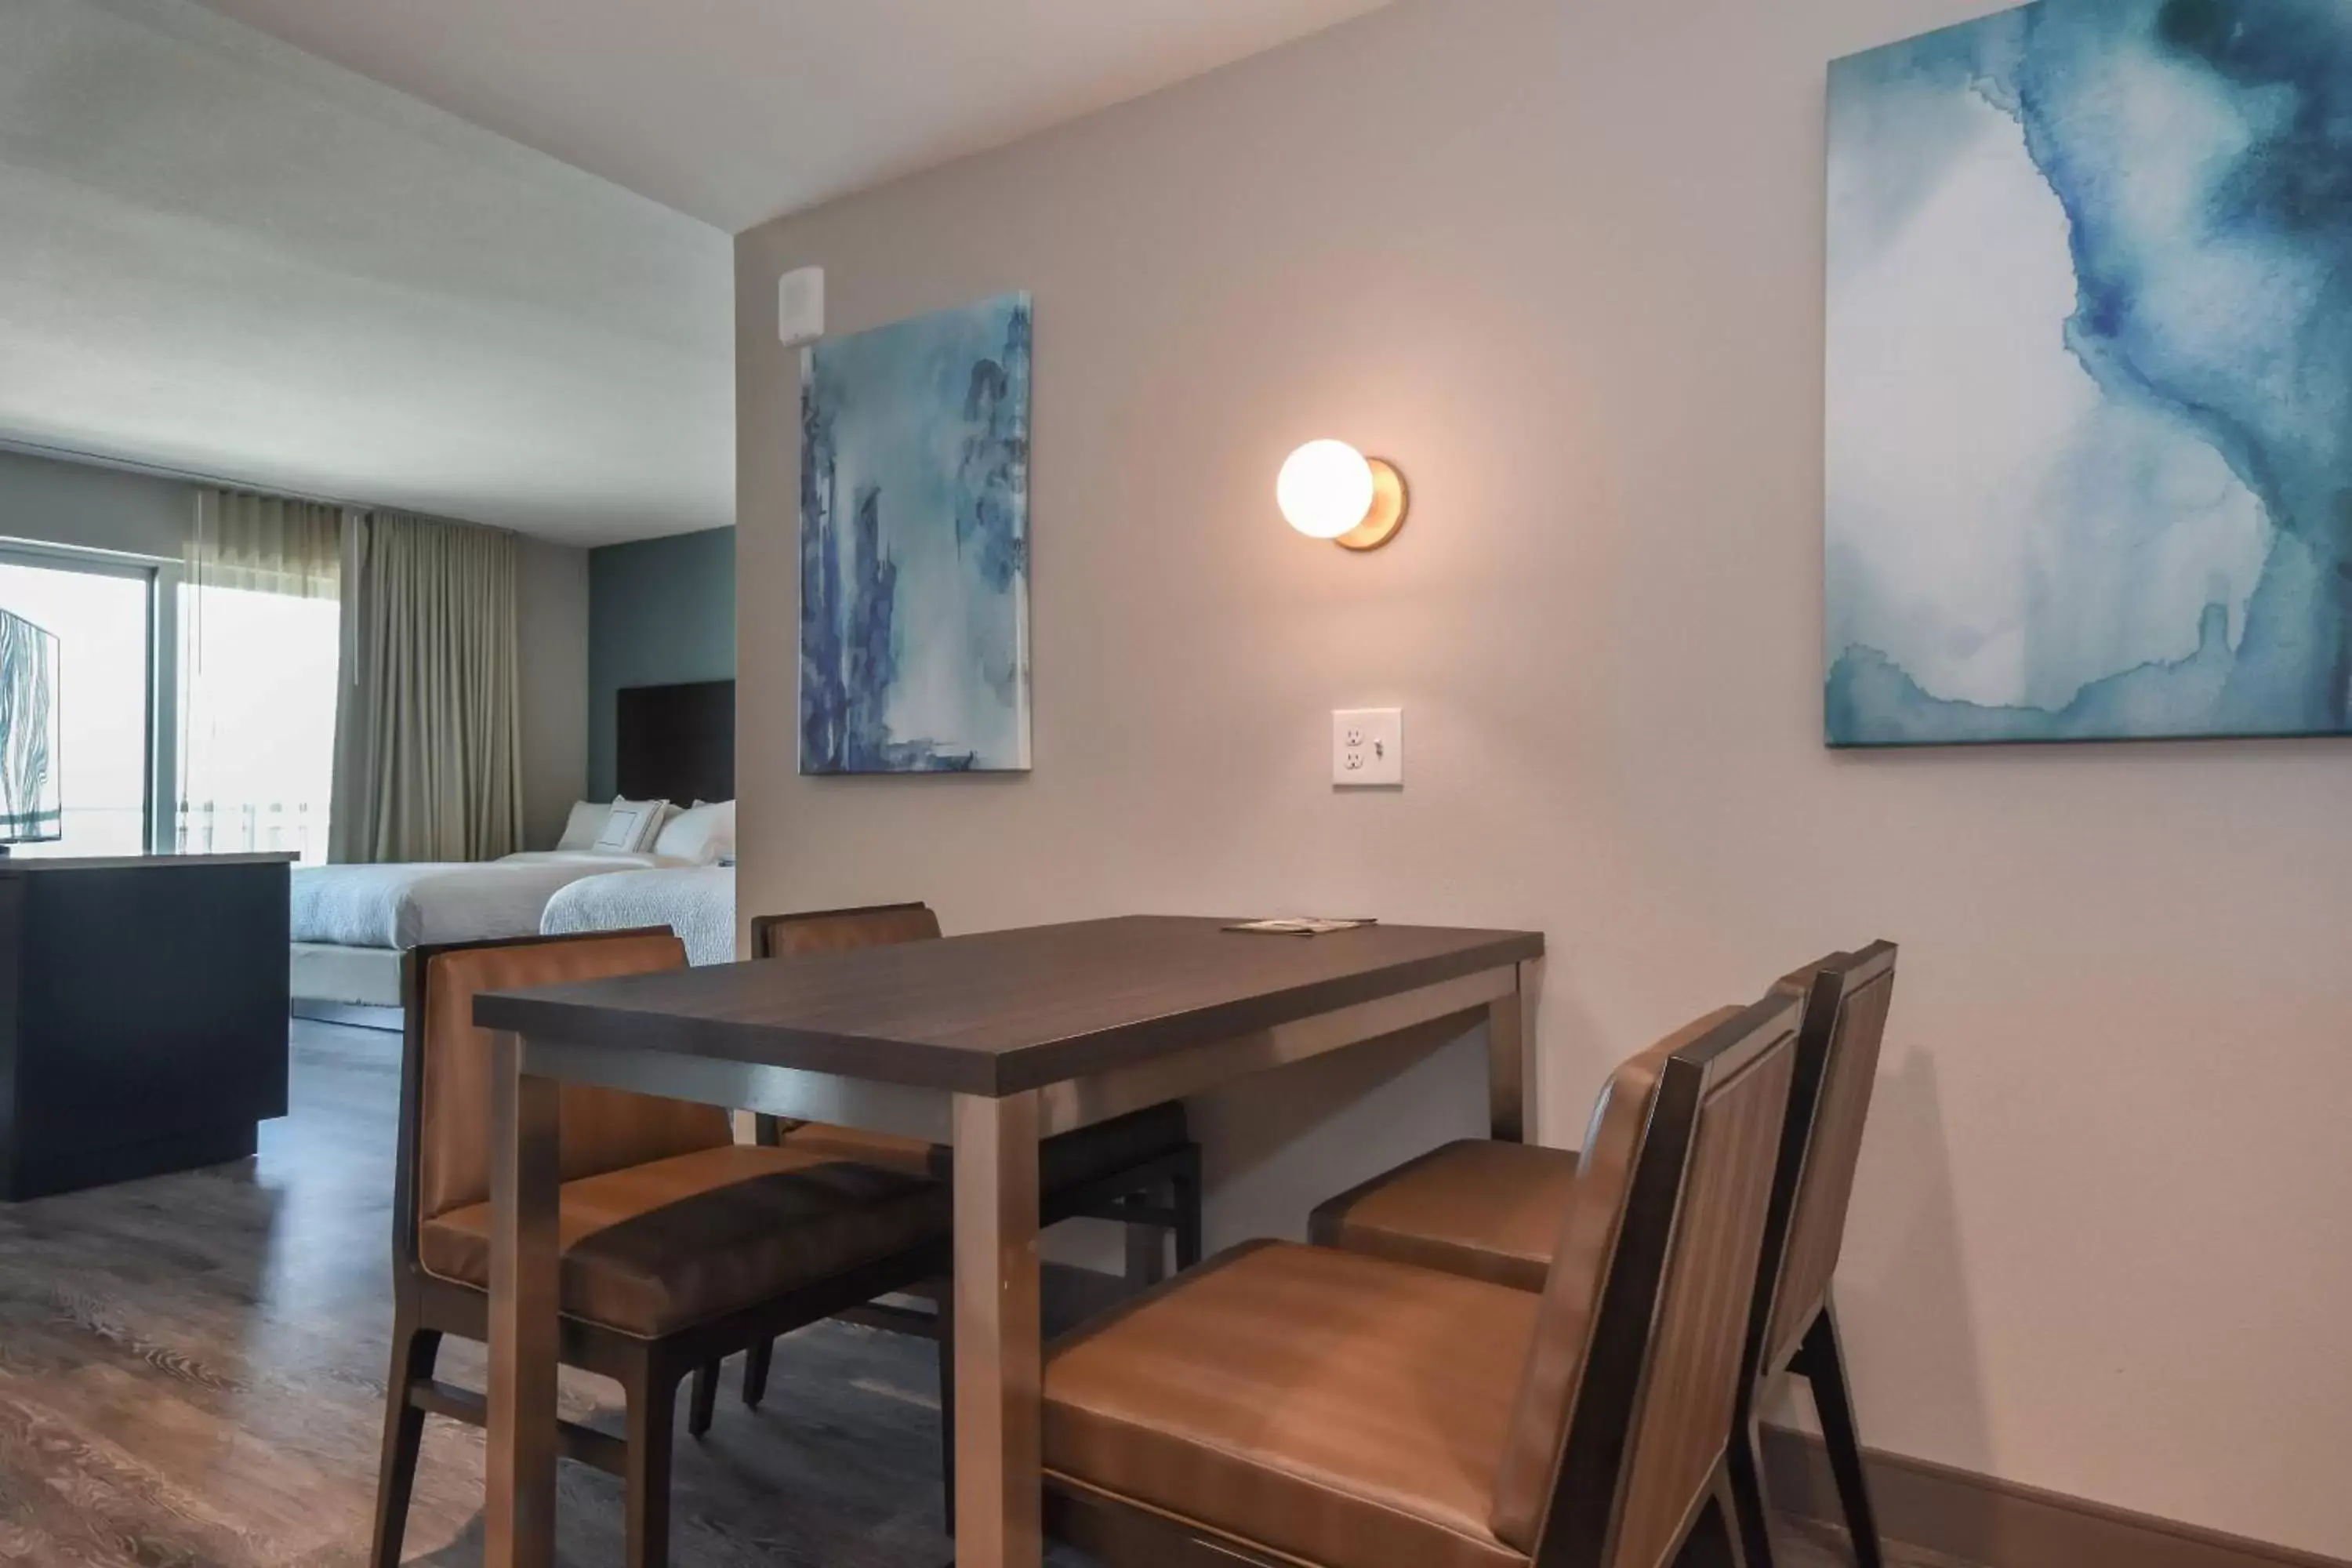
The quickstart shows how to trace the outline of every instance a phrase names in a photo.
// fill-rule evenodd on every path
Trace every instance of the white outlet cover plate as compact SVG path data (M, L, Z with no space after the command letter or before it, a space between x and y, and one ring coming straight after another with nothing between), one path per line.
M1339 787L1397 787L1402 784L1402 716L1401 709L1335 710L1333 714L1332 748L1333 784Z

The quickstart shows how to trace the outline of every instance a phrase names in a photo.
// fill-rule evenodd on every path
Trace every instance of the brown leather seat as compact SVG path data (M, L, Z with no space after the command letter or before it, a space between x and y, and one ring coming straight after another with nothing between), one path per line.
M725 1315L946 1237L950 1215L947 1194L938 1183L802 1151L729 1144L565 1183L559 1220L562 1310L627 1333L652 1338ZM419 1237L422 1267L438 1277L487 1290L489 1272L489 1205L480 1203L437 1216L423 1225Z
M1755 1385L1743 1391L1730 1448L1730 1477L1750 1568L1769 1568L1772 1553L1752 1411L1785 1368L1803 1373L1815 1399L1849 1533L1863 1568L1883 1563L1839 1339L1832 1287L1893 986L1897 950L1881 942L1858 953L1832 953L1781 978L1776 992L1805 999L1806 1008L1765 1237L1774 1270L1752 1299L1749 1352ZM1471 1142L1449 1145L1343 1194L1316 1210L1310 1227L1317 1242L1528 1288L1540 1288L1561 1215L1573 1199L1577 1155L1505 1143Z
M1531 1293L1323 1248L1262 1243L1234 1251L1055 1348L1046 1383L1045 1464L1058 1479L1122 1497L1307 1560L1365 1568L1506 1568L1527 1561L1493 1534L1494 1493L1540 1300Z
M803 1152L734 1145L728 1112L715 1108L568 1083L560 1090L560 1354L565 1363L616 1380L625 1391L627 1441L558 1425L572 1456L619 1473L625 1480L626 1560L632 1568L660 1568L667 1560L672 1427L678 1384L692 1375L689 1431L708 1428L720 1360L880 1294L919 1287L945 1267L951 1201L941 1183ZM398 1563L427 1410L479 1424L487 1409L479 1395L439 1383L434 1373L444 1337L488 1338L490 1072L496 1037L472 1022L478 994L684 967L684 946L668 931L630 931L417 948L404 960L405 1025L394 1226L394 1317L372 1563Z
M1044 1456L1056 1533L1118 1566L1278 1561L1335 1568L1500 1568L1538 1561L1576 1568L1665 1564L1697 1530L1729 1551L1723 1462L1777 1144L1791 1074L1797 1001L1776 994L1709 1027L1695 1026L1623 1065L1602 1097L1540 1293L1344 1250L1263 1244L1232 1252L1050 1349L1045 1377Z
M1325 1202L1309 1217L1313 1242L1531 1291L1541 1290L1571 1194L1579 1160L1576 1152L1489 1140L1467 1140L1451 1143Z
M1309 1218L1313 1241L1531 1290L1541 1290L1573 1192L1580 1157L1577 1152L1489 1140L1466 1140L1446 1145L1351 1188L1319 1205ZM1677 1041L1696 1038L1739 1012L1727 1006L1700 1018L1671 1038Z

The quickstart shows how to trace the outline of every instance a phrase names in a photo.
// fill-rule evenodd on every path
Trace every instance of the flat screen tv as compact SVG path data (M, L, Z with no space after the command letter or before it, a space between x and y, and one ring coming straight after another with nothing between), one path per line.
M59 763L60 652L58 638L31 621L0 609L0 855L9 844L55 841L62 837Z

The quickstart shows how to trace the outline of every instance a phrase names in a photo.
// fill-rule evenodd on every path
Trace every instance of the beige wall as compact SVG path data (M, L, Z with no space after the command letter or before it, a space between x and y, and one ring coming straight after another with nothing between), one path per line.
M1832 755L1819 744L1823 63L1964 16L1952 0L1412 0L1361 23L1004 151L744 235L738 246L744 909L929 896L958 930L1120 910L1322 911L1542 927L1553 945L1541 1024L1547 1132L1572 1140L1608 1064L1697 1010L1748 996L1798 960L1883 933L1905 943L1903 975L1842 1283L1868 1438L1883 1447L2267 1540L2352 1556L2352 755L2336 742ZM822 263L837 331L1022 287L1036 298L1034 542L1036 772L1027 779L804 781L794 776L796 368L773 330L777 273ZM1475 1124L1473 1064L1460 1049L1361 1098L1362 1073L1257 1085L1206 1108L1221 1237L1298 1227L1306 1204L1403 1147ZM1399 461L1416 499L1400 542L1362 560L1291 535L1270 501L1282 456L1328 433ZM1342 797L1327 786L1328 710L1391 702L1408 710L1407 790Z
M532 849L551 849L562 834L572 805L586 794L588 742L588 551L524 537L518 542L518 633L521 663L522 745L526 844Z
M0 538L18 539L173 559L179 556L194 511L190 487L179 481L0 449Z

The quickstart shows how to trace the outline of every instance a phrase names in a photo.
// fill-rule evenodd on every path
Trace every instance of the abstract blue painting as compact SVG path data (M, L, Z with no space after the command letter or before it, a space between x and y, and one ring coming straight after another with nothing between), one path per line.
M819 342L807 354L803 374L801 770L805 774L1024 771L1030 766L1028 456L1032 346L1032 302L1022 293Z
M1825 736L1832 746L2347 733L2352 674L2352 6L2340 0L2048 0L1836 62L1830 70Z

